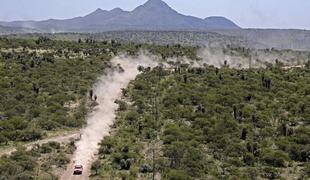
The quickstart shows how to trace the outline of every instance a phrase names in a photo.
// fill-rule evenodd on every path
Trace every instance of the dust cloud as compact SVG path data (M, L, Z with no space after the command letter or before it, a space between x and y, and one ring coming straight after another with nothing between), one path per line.
M232 50L227 52L224 52L223 48L211 48L207 47L199 50L198 53L198 57L202 60L197 63L201 65L204 64L212 65L219 68L224 66L226 60L226 65L232 68L263 68L270 64L275 64L277 61L283 63L284 66L294 66L304 64L308 58L305 53L296 52L287 50L288 51L268 51L264 50L252 49L246 55L237 51Z
M114 70L106 73L108 74L99 78L99 80L94 89L94 94L96 94L98 98L97 101L99 104L95 109L87 118L87 126L82 130L81 134L81 140L76 143L77 148L75 153L73 157L74 164L80 164L84 165L84 168L90 168L91 163L94 159L94 155L98 152L99 147L98 143L106 136L109 135L110 127L113 123L115 118L115 112L119 106L113 102L117 99L121 97L121 89L126 88L130 81L135 79L135 78L139 73L137 67L141 65L145 67L153 67L157 65L156 61L148 56L142 54L136 57L127 57L124 55L115 57L111 61L114 66L121 66L123 70Z

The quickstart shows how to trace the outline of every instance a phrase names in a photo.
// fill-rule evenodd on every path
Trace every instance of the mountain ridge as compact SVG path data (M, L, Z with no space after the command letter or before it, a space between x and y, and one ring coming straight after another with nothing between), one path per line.
M40 21L24 21L0 22L0 25L11 27L22 27L38 29L38 30L46 32L100 32L120 30L182 30L205 31L218 28L225 29L239 29L240 27L236 25L231 21L225 18L222 19L217 25L216 20L212 20L211 23L204 19L192 16L183 15L172 8L165 2L161 0L148 0L147 2L131 11L125 11L120 8L115 8L111 10L103 10L99 8L92 12L84 16L76 17L69 19L51 19ZM223 23L223 19L228 21Z

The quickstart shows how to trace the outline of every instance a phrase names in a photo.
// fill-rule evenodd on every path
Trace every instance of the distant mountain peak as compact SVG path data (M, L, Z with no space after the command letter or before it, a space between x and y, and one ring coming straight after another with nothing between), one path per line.
M99 12L106 11L101 9L102 8L97 8L94 12L94 13Z
M145 4L141 5L144 7L155 8L170 8L170 6L168 4L161 0L148 0Z
M108 11L104 10L100 9L102 8L97 8L96 10L86 16L97 16L102 14Z
M124 10L120 8L115 8L111 10L109 11L111 12L123 12Z
M149 0L144 4L147 5L145 4L150 5L167 5L164 1L160 0Z
M96 15L97 16L108 13L109 12L117 14L115 13L121 13L125 11L120 8L115 8L109 11L105 10L100 9L102 8L97 8L97 9L88 15L88 16L92 15L92 16Z
M142 5L139 6L132 11L132 13L136 14L145 15L150 15L155 17L159 16L163 14L167 14L176 13L176 11L171 8L168 4L161 0L148 0L147 2Z

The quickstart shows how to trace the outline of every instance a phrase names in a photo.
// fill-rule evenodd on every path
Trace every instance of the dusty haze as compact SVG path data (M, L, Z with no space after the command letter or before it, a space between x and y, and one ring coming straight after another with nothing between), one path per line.
M304 64L308 60L307 53L296 52L292 51L284 51L274 52L270 51L266 52L262 50L251 49L249 56L245 56L239 52L233 52L233 54L224 53L222 48L203 48L198 51L198 56L203 60L197 63L201 65L204 63L210 65L217 67L223 67L225 59L227 61L227 65L232 68L250 68L248 67L255 68L266 67L266 63L275 64L276 60L277 59L286 66L299 65Z

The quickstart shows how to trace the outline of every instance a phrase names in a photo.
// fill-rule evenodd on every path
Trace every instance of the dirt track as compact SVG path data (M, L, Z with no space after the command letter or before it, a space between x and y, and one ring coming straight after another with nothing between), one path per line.
M79 139L80 133L75 132L71 132L63 135L54 137L41 140L40 140L26 144L23 146L28 150L30 150L33 146L37 145L41 145L50 142L56 142L64 144L68 143L72 140L76 140ZM4 155L9 155L17 150L16 149L15 147L11 147L6 149L0 150L0 157Z
M88 168L84 169L84 170L82 175L73 175L74 163L75 162L71 161L67 168L67 169L64 173L61 178L63 180L84 180L89 179L90 172Z
M82 180L89 179L91 164L96 159L96 155L100 146L98 144L104 137L109 135L110 127L114 122L115 116L115 112L119 106L114 101L120 98L122 93L122 89L127 87L130 81L135 79L139 72L137 68L139 65L146 66L155 66L154 62L146 57L143 56L138 58L118 57L114 58L112 61L115 65L119 65L123 68L110 72L106 75L101 77L94 90L94 94L96 94L98 98L97 101L99 105L95 108L93 112L88 116L87 121L87 126L81 131L82 135L80 141L76 142L77 149L73 156L71 161L61 178L63 180L72 180L77 179ZM83 165L84 169L82 175L73 175L74 164L79 164Z

